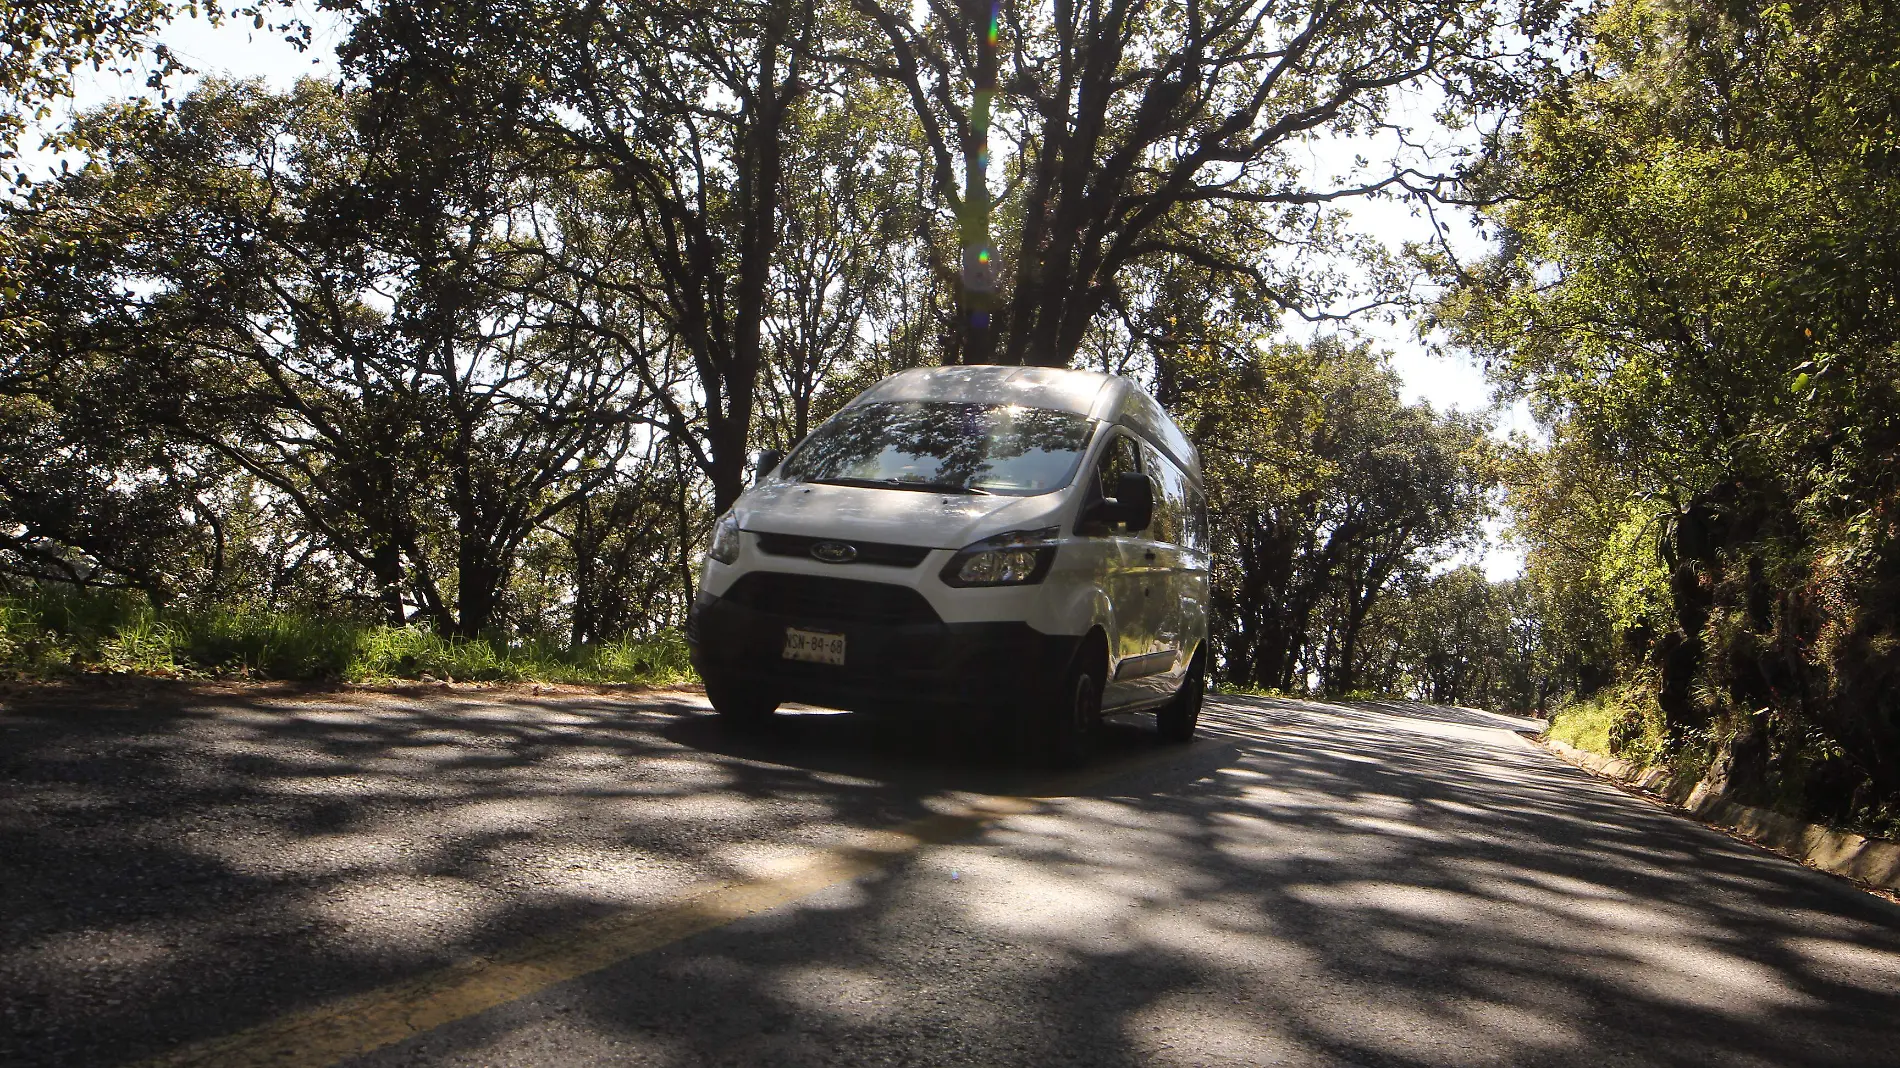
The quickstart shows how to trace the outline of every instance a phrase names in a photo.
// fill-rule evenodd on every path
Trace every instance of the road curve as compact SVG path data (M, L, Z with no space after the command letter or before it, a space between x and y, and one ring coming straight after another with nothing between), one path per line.
M1506 717L1416 705L1225 698L1210 702L1203 738L1187 748L1158 747L1140 725L1114 729L1101 761L1070 776L1027 776L876 731L854 717L801 714L756 737L731 735L687 693L630 702L594 695L271 696L227 690L132 702L124 708L8 707L0 717L0 856L7 857L0 962L1 1064L437 1064L1900 1065L1900 908L1686 821L1586 777L1522 740Z

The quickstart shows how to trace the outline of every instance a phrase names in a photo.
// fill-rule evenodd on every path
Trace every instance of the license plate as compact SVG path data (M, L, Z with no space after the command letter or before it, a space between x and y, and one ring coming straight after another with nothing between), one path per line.
M787 627L785 633L783 659L805 661L843 666L845 660L846 635L842 634Z

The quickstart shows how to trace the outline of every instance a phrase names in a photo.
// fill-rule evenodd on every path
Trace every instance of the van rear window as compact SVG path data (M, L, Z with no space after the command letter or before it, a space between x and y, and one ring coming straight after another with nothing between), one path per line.
M859 403L847 407L810 435L781 468L782 476L799 481L961 493L984 493L1025 496L1051 492L1070 483L1093 431L1092 419L1075 413L1021 406L929 401Z

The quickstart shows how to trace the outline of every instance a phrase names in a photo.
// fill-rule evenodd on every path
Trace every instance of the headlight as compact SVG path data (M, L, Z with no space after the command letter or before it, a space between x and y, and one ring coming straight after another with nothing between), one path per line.
M1042 582L1053 562L1057 546L1052 543L1058 534L1057 527L1006 533L969 546L957 553L941 571L942 582L953 587L971 587L1032 584Z
M740 552L740 528L735 515L728 513L715 524L707 554L708 557L723 564L731 564L735 562Z

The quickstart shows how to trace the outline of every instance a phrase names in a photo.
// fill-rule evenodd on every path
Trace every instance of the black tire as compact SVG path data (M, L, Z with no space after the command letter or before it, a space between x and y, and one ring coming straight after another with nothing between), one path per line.
M1197 652L1175 697L1157 711L1157 725L1159 737L1163 742L1179 744L1191 741L1194 735L1203 703L1205 688L1204 653Z
M723 721L737 725L754 726L768 721L776 710L778 701L758 688L725 680L716 680L708 678L705 687L708 700Z
M1032 762L1056 768L1072 768L1085 763L1092 756L1100 727L1103 691L1101 658L1085 648L1059 679L1055 691L1033 719L1033 730L1028 755Z

